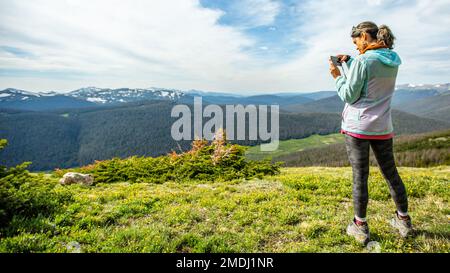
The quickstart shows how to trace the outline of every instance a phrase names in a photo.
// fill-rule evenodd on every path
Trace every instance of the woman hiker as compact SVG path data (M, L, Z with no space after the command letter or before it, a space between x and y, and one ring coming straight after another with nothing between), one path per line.
M352 28L351 35L352 39L360 54L355 57L344 55L338 55L339 62L346 62L349 67L347 75L342 77L339 70L330 59L330 72L334 79L339 97L346 103L342 115L341 133L345 134L345 143L348 156L353 171L353 192L354 218L347 228L347 234L354 237L358 241L365 244L369 241L370 235L366 217L368 201L369 147L371 147L384 178L387 182L397 209L390 224L397 229L404 238L412 231L411 219L408 213L408 202L405 187L395 165L393 150L393 127L391 117L391 102L394 90L398 68L401 63L399 56L392 50L395 38L389 27L384 25L378 26L372 22L363 22Z

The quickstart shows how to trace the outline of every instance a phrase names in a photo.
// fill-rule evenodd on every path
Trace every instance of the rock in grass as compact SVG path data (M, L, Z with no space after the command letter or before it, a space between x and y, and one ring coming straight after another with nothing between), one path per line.
M72 241L68 243L66 247L69 253L82 253L81 246L78 242L74 241Z
M84 174L73 172L67 172L58 182L62 185L78 184L87 185L92 185L94 181L93 175L89 174Z

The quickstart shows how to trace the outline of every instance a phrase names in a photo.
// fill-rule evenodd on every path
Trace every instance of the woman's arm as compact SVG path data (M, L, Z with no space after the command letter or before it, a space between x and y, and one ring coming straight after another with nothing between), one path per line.
M343 101L347 103L352 104L358 100L364 87L365 82L367 73L366 72L366 64L364 60L351 58L350 67L347 77L341 76L336 77L335 81L338 95Z

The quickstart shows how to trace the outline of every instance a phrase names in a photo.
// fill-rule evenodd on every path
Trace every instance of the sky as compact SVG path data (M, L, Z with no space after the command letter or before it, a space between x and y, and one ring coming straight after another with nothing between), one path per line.
M363 21L389 25L397 39L395 49L403 60L396 83L445 83L450 81L450 0L329 0L325 1L257 0L132 0L128 1L110 0L0 0L0 89L10 87L32 91L51 91L68 92L82 87L93 86L105 88L136 88L159 87L187 90L191 89L245 94L334 90L334 82L329 73L328 59L331 54L358 54L349 35L352 27Z

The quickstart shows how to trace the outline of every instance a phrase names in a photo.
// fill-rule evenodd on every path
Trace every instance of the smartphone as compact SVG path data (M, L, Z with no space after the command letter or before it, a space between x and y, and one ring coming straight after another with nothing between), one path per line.
M338 57L334 56L330 56L331 61L332 61L335 66L342 66L342 63L340 62Z

